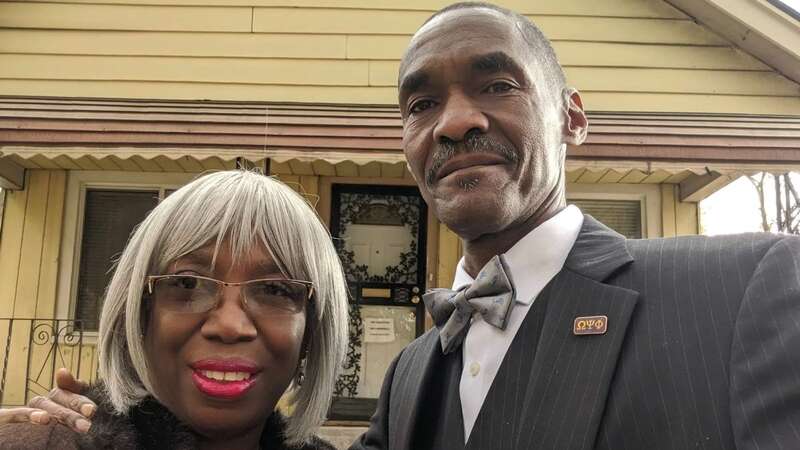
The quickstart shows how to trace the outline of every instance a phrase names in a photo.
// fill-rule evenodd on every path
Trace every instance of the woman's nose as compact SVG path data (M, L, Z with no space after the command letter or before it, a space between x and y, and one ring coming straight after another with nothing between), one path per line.
M238 286L229 286L221 290L219 302L216 308L210 311L201 331L206 338L217 340L226 343L233 343L252 340L257 336L257 329L251 318L243 308L242 293Z

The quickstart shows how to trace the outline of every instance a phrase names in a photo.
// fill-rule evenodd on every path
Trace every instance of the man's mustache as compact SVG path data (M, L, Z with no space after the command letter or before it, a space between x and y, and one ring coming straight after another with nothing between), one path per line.
M432 164L426 175L426 182L428 186L432 186L437 180L437 175L440 169L452 158L458 154L467 153L479 153L496 154L501 156L511 163L515 163L519 161L519 156L512 147L504 143L489 135L474 130L467 133L462 141L457 142L446 138L438 141L434 151Z

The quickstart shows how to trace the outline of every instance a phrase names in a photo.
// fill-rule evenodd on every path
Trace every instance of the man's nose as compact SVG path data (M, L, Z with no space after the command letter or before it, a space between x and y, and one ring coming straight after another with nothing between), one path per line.
M252 319L244 308L244 304L241 297L243 294L239 286L229 286L221 289L219 302L216 308L210 311L201 331L205 337L214 340L218 340L224 343L234 343L242 341L249 341L255 339L257 335L257 330Z
M442 106L442 111L437 124L434 130L434 140L441 141L446 138L452 141L462 141L468 132L474 129L478 130L482 133L487 133L489 125L488 119L481 109L466 95L459 92L449 94L447 101Z

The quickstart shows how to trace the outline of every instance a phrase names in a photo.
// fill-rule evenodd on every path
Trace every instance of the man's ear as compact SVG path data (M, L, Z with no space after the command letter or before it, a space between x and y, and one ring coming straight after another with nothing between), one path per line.
M563 132L564 138L564 142L571 145L581 145L585 140L588 130L588 120L585 113L579 92L573 88L567 88L564 92L564 127Z

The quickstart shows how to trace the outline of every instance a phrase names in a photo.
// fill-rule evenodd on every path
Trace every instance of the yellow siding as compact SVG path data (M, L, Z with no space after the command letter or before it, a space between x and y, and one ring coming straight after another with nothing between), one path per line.
M617 17L662 17L685 18L679 11L663 3L651 4L637 0L620 0L612 2L605 2L600 6L581 0L563 0L559 2L532 2L528 0L509 0L501 3L505 6L525 14L541 14L545 15L564 14L580 16L585 15L597 15L603 13ZM329 8L398 10L398 3L394 0L295 0L290 4L295 7L314 8ZM282 0L158 0L148 2L149 4L164 5L199 6L237 6L274 7L287 6L287 2ZM451 0L410 0L402 3L402 9L432 12L453 3ZM107 4L131 4L130 0L103 0ZM74 0L69 3L97 3L97 0ZM27 0L31 2L48 3L53 0Z
M9 317L13 315L17 289L17 281L20 268L19 264L20 258L25 216L28 196L30 189L18 191L7 191L5 200L2 235L0 239L0 317ZM26 175L25 186L30 187L30 171Z
M25 190L8 192L3 220L4 226L0 249L0 340L4 343L0 352L4 352L9 328L7 318L53 317L55 312L56 285L66 183L66 173L62 171L33 170L26 173ZM11 332L10 349L5 394L2 401L5 405L23 402L26 386L26 367L29 357L35 373L28 374L29 378L38 378L45 385L52 376L51 366L44 363L48 355L48 346L29 346L29 339L37 334L35 328L32 334L30 322L17 322Z
M81 346L63 346L63 366L66 367L82 380L89 382L94 381L98 367L97 349L95 345L91 344L85 344ZM60 363L62 358L59 358Z
M432 12L446 4L448 0L416 0L400 3L383 0L228 0L153 0L139 6L127 0L106 1L70 0L59 2L34 1L0 2L0 95L27 95L318 102L393 104L396 100L397 64L412 33ZM800 88L698 24L661 0L547 0L539 1L511 0L500 3L532 17L552 40L570 79L584 94L584 105L591 110L799 114Z
M0 27L31 28L117 30L203 31L222 32L250 32L252 23L252 9L245 7L229 7L225 8L209 7L149 6L119 5L75 5L68 2L56 3L9 2L0 4Z
M229 58L284 58L345 59L347 37L343 35L317 35L213 33L203 32L130 32L124 31L103 33L104 45L98 45L96 31L55 30L49 31L18 29L0 29L0 51L9 53L32 54L50 53L64 55L76 54L85 55L164 56L189 57L217 57L223 55Z
M665 184L661 186L662 208L662 228L664 237L669 237L689 235L697 235L699 232L697 207L697 203L687 202L679 202L678 185Z
M2 74L9 78L24 78L33 74L44 73L60 79L89 80L117 80L197 82L231 84L302 85L362 86L367 84L368 61L343 61L271 59L182 58L178 59L167 59L152 57L127 57L28 55L6 55Z
M439 224L439 231L438 254L437 278L435 287L442 287L451 288L458 263L462 256L462 246L460 238L451 230L443 224Z
M275 176L281 181L292 188L304 197L308 203L320 213L319 209L321 204L320 199L319 176L313 175L296 175L276 174ZM272 171L274 175L275 172L273 166Z
M8 191L3 220L4 227L0 248L0 317L33 317L40 313L49 317L54 313L58 258L61 234L66 178L64 171L33 170L26 173L25 191Z

